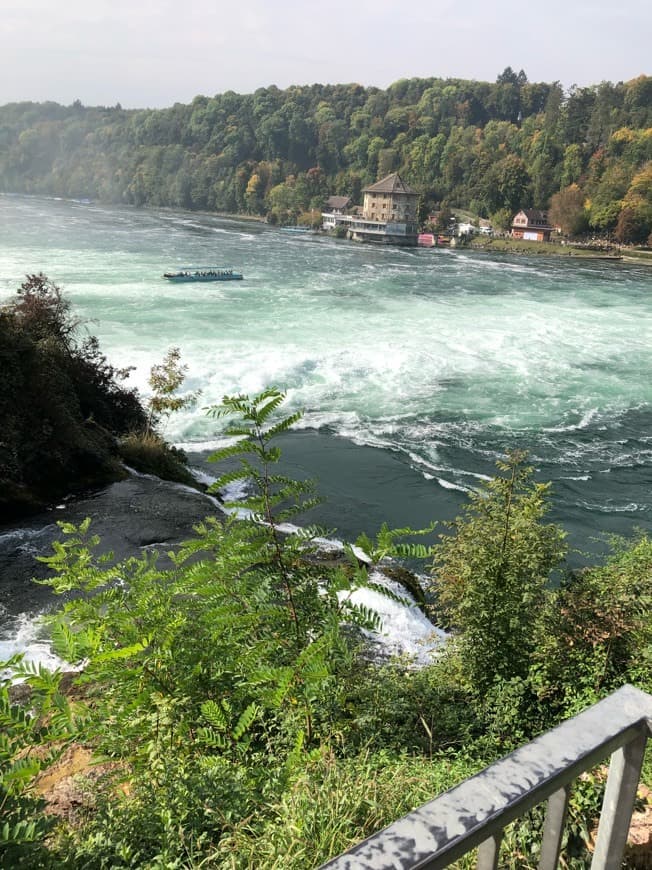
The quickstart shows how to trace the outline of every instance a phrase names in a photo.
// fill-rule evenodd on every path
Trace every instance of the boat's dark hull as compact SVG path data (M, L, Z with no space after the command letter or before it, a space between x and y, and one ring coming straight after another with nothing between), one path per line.
M243 275L235 273L230 275L197 275L193 274L187 275L163 275L165 279L173 283L188 283L211 282L236 281L243 280Z

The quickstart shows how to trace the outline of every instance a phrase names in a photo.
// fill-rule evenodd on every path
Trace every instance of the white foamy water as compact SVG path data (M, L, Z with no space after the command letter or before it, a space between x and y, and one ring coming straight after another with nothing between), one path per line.
M470 420L485 426L565 431L606 414L611 416L652 399L649 375L650 303L648 274L634 268L547 262L493 262L482 256L426 251L399 251L352 244L320 237L294 238L270 228L205 217L91 207L72 203L3 198L0 203L9 231L0 247L0 292L12 293L26 271L41 269L63 285L81 315L90 319L113 363L136 366L131 382L146 394L149 369L172 343L180 346L189 371L187 388L203 390L197 406L171 419L167 435L180 442L208 439L216 432L216 421L205 418L204 406L218 403L224 394L258 391L273 383L287 390L290 406L306 409L304 425L330 425L372 443L378 426L391 421L399 435L409 420L413 438L428 438L431 425ZM160 277L165 267L182 261L229 263L244 271L245 281L232 284L169 285ZM40 226L37 246L33 226Z
M9 660L12 656L19 653L23 655L23 661L27 664L40 664L51 670L58 669L70 669L70 666L54 653L50 643L44 634L39 615L25 614L15 620L4 636L0 635L0 662Z
M371 640L379 645L391 655L404 657L415 664L422 665L431 661L438 653L446 637L446 633L432 624L419 609L411 595L401 586L388 578L380 570L376 569L370 572L369 581L380 587L384 587L405 600L407 604L400 603L378 590L363 588L352 593L350 600L354 603L373 610L379 615L381 624L378 632L366 632Z
M197 404L170 419L165 436L188 448L220 443L225 423L208 417L205 408L220 402L225 394L252 393L273 385L288 392L287 410L304 409L303 426L325 429L356 443L394 452L431 484L434 493L464 494L494 472L495 462L510 448L526 448L542 480L553 480L556 516L587 537L606 531L627 532L634 524L652 529L649 492L652 485L652 271L638 265L486 256L467 252L393 249L354 244L319 236L294 237L263 225L202 215L107 207L33 198L0 196L0 302L13 296L26 272L42 271L60 284L115 366L136 366L130 382L146 396L149 368L177 345L188 368L187 390L202 390ZM166 269L187 262L233 267L244 273L245 281L215 285L168 285L161 276Z

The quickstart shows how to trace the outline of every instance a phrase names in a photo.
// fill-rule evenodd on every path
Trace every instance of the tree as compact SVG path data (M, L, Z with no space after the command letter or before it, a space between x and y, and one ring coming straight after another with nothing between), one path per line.
M263 182L260 175L255 171L249 179L246 187L245 196L245 200L248 212L255 214L261 210L264 191Z
M582 150L580 146L576 144L571 144L565 149L564 154L561 179L562 185L566 187L579 181L583 168Z
M548 213L549 219L553 226L559 226L565 235L576 235L584 231L587 226L587 219L584 194L576 184L572 184L552 197Z
M564 534L558 526L543 522L548 509L549 484L534 483L532 468L526 466L524 454L514 453L497 465L502 474L494 478L479 492L472 495L463 515L451 523L452 536L440 536L433 563L432 591L457 634L455 643L464 673L474 691L481 695L499 681L527 675L535 642L534 624L545 597L551 571L559 565L565 554Z
M497 182L502 205L514 212L523 206L526 197L530 179L523 160L515 155L509 155L499 162L496 167Z
M619 218L616 233L620 241L639 243L644 242L652 230L652 161L648 161L643 167L633 178L623 201L623 209Z
M13 515L48 503L75 489L104 484L121 478L125 474L117 458L116 438L145 427L146 415L137 395L120 384L130 370L117 370L107 362L94 335L79 339L79 320L72 315L69 303L58 287L42 274L27 276L14 301L0 309L0 418L2 422L0 445L0 514Z
M60 288L42 273L27 275L17 292L19 299L13 302L12 309L22 328L36 341L57 341L66 352L71 353L75 345L74 338L81 322L70 315L70 301L64 298Z
M188 366L180 364L180 350L176 347L171 347L166 354L162 363L155 365L151 368L148 382L152 390L152 394L147 402L148 414L146 433L151 433L155 425L161 422L162 418L191 404L198 398L200 392L194 392L181 396L175 395L185 379Z
M504 208L494 212L491 216L491 223L495 228L507 232L511 227L513 217L513 213L510 209Z
M450 208L446 205L444 205L437 214L435 225L436 232L448 232L450 229L451 223L454 219L454 216Z
M508 84L519 85L527 83L527 77L522 69L518 75L509 65L497 76L496 83L499 84Z
M553 592L546 607L539 644L534 657L533 682L553 721L562 716L572 715L627 682L633 682L649 692L652 675L652 623L649 618L652 599L652 540L639 535L629 540L613 539L611 554L604 565L591 567L570 575Z
M635 244L644 241L647 235L645 229L638 217L635 210L631 207L623 207L619 213L614 234L616 241L622 244Z

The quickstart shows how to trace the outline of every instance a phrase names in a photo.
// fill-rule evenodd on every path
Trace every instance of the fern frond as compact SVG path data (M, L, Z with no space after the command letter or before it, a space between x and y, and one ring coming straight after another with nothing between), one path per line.
M207 458L209 462L217 462L234 457L240 456L245 453L255 452L252 443L247 438L243 438L234 444L220 448L212 453Z
M285 394L277 391L272 391L267 395L262 394L256 398L255 401L257 408L257 422L262 426L271 414L281 405L285 398Z
M241 739L246 732L250 729L258 714L259 710L258 706L253 702L247 706L238 719L232 733L233 739L237 741Z
M289 430L293 425L301 420L304 412L298 411L284 418L265 431L265 437L270 439Z
M52 626L51 633L51 637L53 649L57 656L73 665L85 657L81 651L74 633L70 629L61 619Z
M250 475L248 469L239 468L224 474L214 481L208 488L208 492L216 492L228 485L239 480L244 480L248 479Z
M365 585L366 587L391 600L406 607L416 606L410 598L401 595L390 588L382 584L376 583L372 581L368 581Z
M202 726L197 731L197 737L198 741L210 747L223 750L227 748L229 744L228 739L223 732L206 726Z
M430 558L433 554L433 547L414 543L412 544L403 543L395 545L395 553L398 557L413 559L425 559Z
M201 710L202 714L212 728L220 732L225 732L228 728L230 723L224 710L222 705L212 700L208 700L201 704Z
M145 638L129 646L108 650L95 656L94 661L97 663L129 658L141 652L149 647L152 638Z

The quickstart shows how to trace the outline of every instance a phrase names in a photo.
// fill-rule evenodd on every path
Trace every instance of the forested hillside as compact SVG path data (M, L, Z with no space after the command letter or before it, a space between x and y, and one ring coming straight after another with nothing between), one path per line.
M614 232L622 242L645 242L652 230L652 77L564 90L559 83L530 83L523 72L516 74L508 67L494 83L436 78L400 80L384 90L352 84L261 88L249 96L229 92L160 110L124 110L118 105L112 108L23 103L0 106L0 188L6 192L46 194L143 205L265 215L272 221L293 222L301 212L321 207L327 194L347 194L359 203L362 187L396 169L423 195L423 214L438 204L466 208L501 225L520 207L551 207L553 219L568 232Z

